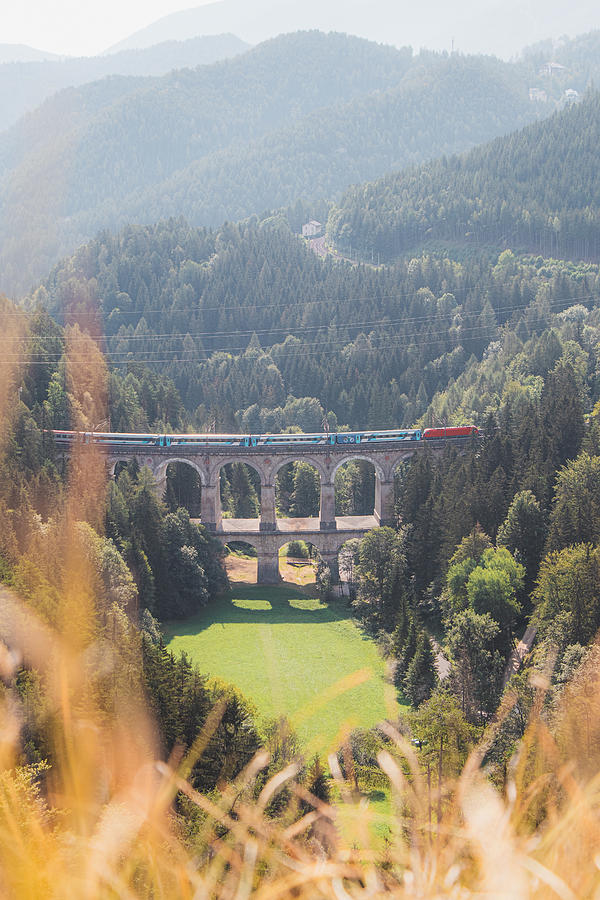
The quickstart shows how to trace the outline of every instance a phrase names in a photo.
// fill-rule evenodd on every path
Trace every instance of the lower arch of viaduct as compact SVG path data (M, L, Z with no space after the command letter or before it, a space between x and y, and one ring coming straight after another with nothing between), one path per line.
M148 447L134 453L130 448L110 447L107 457L110 474L114 475L116 464L136 458L140 466L148 466L157 482L157 493L162 497L166 484L167 466L172 463L184 463L197 471L201 484L201 523L224 544L236 541L248 543L256 548L258 556L258 582L266 584L279 581L279 548L292 540L304 540L314 545L331 568L333 579L338 580L337 554L342 545L349 539L363 536L373 526L394 525L394 474L397 467L419 452L438 452L444 448L426 448L421 444L387 445L374 447L357 445L352 449L347 446L329 445L322 447L280 451L267 447L226 449L207 452L175 450L171 448ZM310 521L319 527L303 531L284 531L277 519L275 504L275 480L278 471L289 462L305 461L315 467L320 477L320 519ZM255 469L259 476L261 488L261 507L258 531L245 527L246 523L240 519L240 531L223 528L220 493L220 471L223 466L235 462L243 462ZM375 501L374 514L368 527L363 517L359 527L352 527L351 517L345 519L343 530L338 528L335 513L334 473L344 464L359 459L373 463L375 471Z
M214 535L224 546L233 542L245 543L254 547L257 553L257 583L262 584L277 584L280 579L279 566L279 552L283 546L292 541L302 540L313 545L318 551L325 563L329 566L334 584L339 581L339 571L338 554L345 543L354 538L362 538L369 529L361 528L354 529L346 528L329 532L313 531L275 532L267 533L238 531L240 532L218 532Z

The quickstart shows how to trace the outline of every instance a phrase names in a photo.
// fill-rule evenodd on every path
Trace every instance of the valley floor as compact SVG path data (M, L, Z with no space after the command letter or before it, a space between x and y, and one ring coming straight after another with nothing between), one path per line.
M285 583L272 587L252 585L233 580L230 591L193 618L166 626L165 633L168 648L176 653L184 651L203 672L235 684L257 708L259 715L267 719L287 714L307 754L328 752L340 743L347 731L355 727L371 727L386 718L396 717L398 710L395 688L385 679L385 664L376 646L357 626L345 599L336 599L326 605L314 596L314 587ZM254 561L242 559L234 562L230 576L250 577ZM286 565L300 581L309 579L308 566L293 567Z

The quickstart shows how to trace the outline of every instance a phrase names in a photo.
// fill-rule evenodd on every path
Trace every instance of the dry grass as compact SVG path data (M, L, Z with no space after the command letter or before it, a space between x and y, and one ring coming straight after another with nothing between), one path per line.
M329 762L344 809L343 837L336 827L337 810L310 797L295 781L297 769L293 764L273 778L255 800L254 785L258 772L268 764L268 754L260 753L246 771L215 798L198 795L186 782L185 773L204 745L220 711L216 710L189 756L177 765L155 760L151 724L138 697L133 696L106 722L88 700L83 665L59 636L42 627L5 593L3 631L13 646L22 646L29 662L43 670L57 710L55 742L59 753L47 805L38 798L24 775L13 767L19 732L18 710L8 697L4 708L0 787L0 876L4 897L260 897L361 898L386 896L426 897L597 898L600 876L598 868L598 775L579 777L572 759L563 757L560 747L571 716L559 717L558 741L535 715L505 797L488 784L480 767L482 750L473 755L455 784L447 784L442 821L429 825L426 786L411 744L387 725L394 749L380 753L379 762L390 782L394 800L390 845L383 852L371 829L373 814L354 794L333 756ZM196 845L201 852L191 853L178 836L171 810L176 792L182 792L203 814L204 823ZM291 791L290 809L282 822L270 820L265 811L270 799L285 786ZM597 676L580 687L597 706ZM313 808L302 817L293 814L297 799L312 801ZM569 702L582 704L581 692L577 689Z
M289 563L286 557L280 557L280 572L283 581L290 584L301 586L315 585L315 564L311 562L301 563Z
M225 565L228 577L230 582L237 583L256 584L257 580L257 558L240 557L230 553L225 559Z
M387 725L392 750L380 753L379 761L394 796L392 840L383 854L373 841L369 809L355 798L334 757L329 762L345 812L344 837L335 826L336 810L309 797L297 782L294 764L273 777L255 800L256 775L268 764L267 753L260 753L242 775L211 799L193 792L185 775L201 753L221 711L217 709L185 759L158 760L153 726L135 678L121 677L125 659L134 660L136 648L100 644L92 572L69 536L78 518L103 508L102 462L84 449L73 468L68 502L60 514L65 538L56 564L62 586L53 628L35 612L35 596L28 606L0 588L0 671L7 686L21 660L40 671L51 714L54 767L46 779L47 793L40 796L31 773L16 768L23 716L15 692L5 689L0 710L0 895L4 898L86 898L261 898L376 898L391 894L400 897L599 898L600 685L597 655L568 690L564 702L550 723L542 713L545 686L541 681L532 719L502 795L489 784L481 767L485 744L473 754L455 782L446 784L441 821L429 823L426 785L412 746ZM193 850L183 841L172 811L177 791L202 813L202 828ZM265 812L271 798L288 787L292 804L282 821L272 821ZM119 686L109 714L98 703L98 682L109 673ZM0 400L6 415L14 382L6 367L0 382ZM297 799L308 801L309 811L299 817L294 813ZM85 374L86 392L102 397L103 385L91 386Z

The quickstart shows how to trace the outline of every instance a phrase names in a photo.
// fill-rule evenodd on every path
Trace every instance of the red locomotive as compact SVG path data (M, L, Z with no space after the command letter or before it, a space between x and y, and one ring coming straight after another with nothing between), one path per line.
M479 435L479 429L475 426L469 424L464 426L454 426L431 428L424 429L422 433L422 438L426 440L431 440L453 438L475 436Z

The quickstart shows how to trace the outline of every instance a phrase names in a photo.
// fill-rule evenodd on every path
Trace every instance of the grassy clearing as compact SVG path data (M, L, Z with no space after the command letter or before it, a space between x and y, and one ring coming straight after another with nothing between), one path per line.
M310 594L310 589L289 585L270 587L234 583L230 591L217 602L191 619L166 626L165 633L169 649L175 652L185 651L202 671L233 683L255 704L261 717L270 718L285 714L290 718L307 753L328 751L338 745L346 731L357 726L368 727L398 712L394 687L384 682L385 665L372 641L363 635L352 620L345 601L339 600L324 604Z

